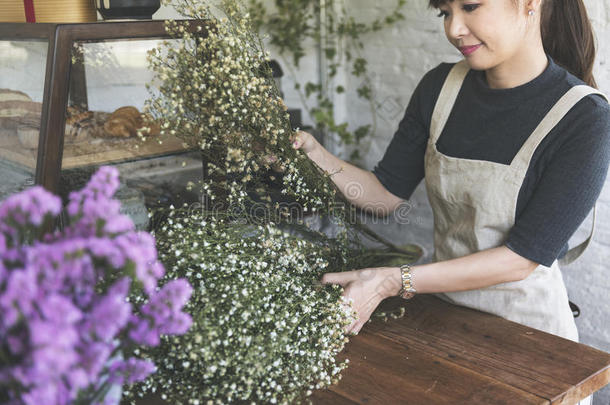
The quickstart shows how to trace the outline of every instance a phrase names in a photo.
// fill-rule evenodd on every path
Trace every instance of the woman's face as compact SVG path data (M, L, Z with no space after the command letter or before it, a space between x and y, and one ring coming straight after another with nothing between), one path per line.
M447 2L439 7L440 14L444 19L444 27L448 40L463 53L471 68L477 70L486 70L497 66L511 59L519 54L527 44L526 38L528 19L534 20L527 15L527 11L521 4L517 5L513 0L455 0Z

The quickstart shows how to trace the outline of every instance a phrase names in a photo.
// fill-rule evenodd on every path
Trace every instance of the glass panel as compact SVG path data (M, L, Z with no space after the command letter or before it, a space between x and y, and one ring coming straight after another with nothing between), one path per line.
M0 41L0 178L0 200L34 183L34 179L38 147L48 44L46 40L32 41Z
M115 165L121 172L122 187L119 193L125 212L130 214L139 228L144 230L149 226L147 213L151 208L198 201L200 197L187 190L188 183L201 180L202 166L199 152L186 150L182 141L170 135L160 135L159 125L143 112L145 101L149 96L146 86L154 79L146 58L147 51L158 45L159 40L151 39L75 43L73 50L68 109L66 113L66 124L60 189L63 196L83 186L94 171L101 165ZM151 128L145 140L138 136L138 130L144 127Z

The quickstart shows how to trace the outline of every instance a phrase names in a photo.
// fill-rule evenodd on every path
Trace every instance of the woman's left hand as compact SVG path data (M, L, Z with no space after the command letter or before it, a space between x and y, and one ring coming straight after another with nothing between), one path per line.
M400 277L400 270L395 267L380 267L334 273L325 273L321 279L321 284L338 284L344 287L343 296L347 299L353 299L353 308L357 314L357 318L345 329L346 333L352 333L357 334L363 326L369 319L372 313L382 300L393 295L397 294L400 288L400 281L395 280L397 276Z

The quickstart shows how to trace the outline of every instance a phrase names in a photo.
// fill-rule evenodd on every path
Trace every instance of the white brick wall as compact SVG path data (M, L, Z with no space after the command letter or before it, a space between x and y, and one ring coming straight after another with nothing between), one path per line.
M382 105L378 118L377 136L371 140L364 164L371 169L382 156L395 130L416 85L426 71L442 62L454 62L461 59L461 54L446 41L441 21L433 10L427 10L427 0L411 1L406 5L406 20L393 29L374 34L365 41L364 55L369 60L369 71L374 72L373 81L377 92L375 100ZM597 234L588 251L574 264L564 269L564 276L571 299L580 306L582 313L577 320L582 342L610 352L610 210L610 179L608 179L598 204ZM410 223L406 225L390 224L371 225L380 232L396 240L419 243L426 249L426 261L432 250L432 215L422 183L411 200L413 207L410 214ZM598 46L595 74L600 90L606 94L610 93L610 0L585 0L596 34ZM353 80L343 75L337 80L344 81L349 90L345 97L335 99L339 117L345 117L353 128L370 122L367 104L357 99L354 92L361 80ZM394 6L396 0L346 0L350 13L359 19L368 20L379 14L384 14ZM306 78L316 78L315 50L313 48L298 74ZM594 405L610 405L610 386L595 394ZM291 107L298 107L298 97L290 90L292 86L288 83L284 86L287 104ZM585 238L590 221L586 220L571 241L577 242ZM154 17L161 18L173 16L163 8Z

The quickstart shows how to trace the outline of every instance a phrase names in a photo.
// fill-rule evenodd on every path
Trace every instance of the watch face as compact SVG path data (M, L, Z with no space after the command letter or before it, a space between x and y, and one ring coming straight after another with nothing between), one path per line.
M415 294L415 293L407 291L404 291L401 295L402 298L405 299L411 299Z

